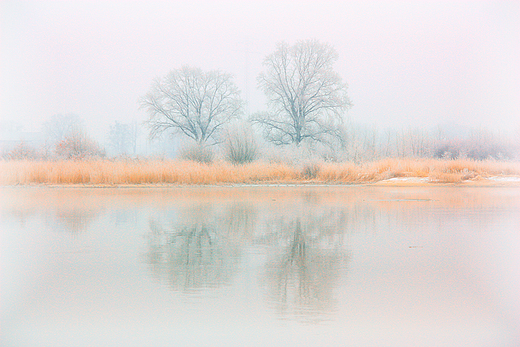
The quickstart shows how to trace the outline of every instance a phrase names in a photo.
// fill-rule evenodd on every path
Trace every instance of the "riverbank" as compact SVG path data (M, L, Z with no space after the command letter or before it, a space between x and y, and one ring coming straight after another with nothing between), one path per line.
M123 160L119 161L103 160L81 161L0 161L0 185L30 185L104 187L162 187L184 185L255 185L304 184L364 184L393 186L454 185L503 186L520 186L520 162L457 160L423 159L399 159L393 158L360 164L343 163L310 162L294 164L258 162L242 165L235 165L225 162L206 164L187 161L165 160Z

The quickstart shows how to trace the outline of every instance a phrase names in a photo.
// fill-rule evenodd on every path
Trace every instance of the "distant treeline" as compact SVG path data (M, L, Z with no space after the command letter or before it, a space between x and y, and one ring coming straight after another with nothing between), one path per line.
M77 160L101 158L127 158L182 159L208 163L217 160L226 160L235 164L247 163L257 160L291 163L302 161L347 162L359 163L388 158L431 158L487 160L520 160L520 135L506 135L481 128L467 129L463 132L441 127L429 131L411 128L396 130L386 129L349 123L342 125L342 140L331 144L316 143L295 145L277 145L263 140L252 125L245 121L231 125L224 131L218 144L212 146L202 145L188 139L183 140L173 137L165 137L149 141L145 136L146 129L144 125L115 122L110 128L105 147L92 139L84 129L78 126L72 126L58 135L47 134L44 140L36 144L31 142L15 141L1 149L0 158L4 160L57 160L70 159ZM147 151L143 151L143 142L147 147ZM157 149L153 150L154 142Z
M30 143L19 141L0 148L0 156L7 160L77 160L103 158L177 158L205 163L225 160L237 165L259 160L289 164L301 162L347 162L360 163L389 158L426 158L491 160L520 160L520 129L513 135L507 135L480 128L470 130L447 126L428 131L410 128L395 130L355 124L349 121L346 112L353 106L347 92L348 86L334 69L338 54L331 45L314 40L303 40L292 45L282 42L263 61L264 70L257 76L258 88L264 92L266 99L266 110L245 115L243 100L231 74L217 70L205 71L196 67L184 66L172 70L166 75L154 80L148 93L140 99L140 107L146 111L148 119L142 123L113 122L106 137L106 146L102 146L86 132L81 118L74 115L56 115L42 126L43 141Z

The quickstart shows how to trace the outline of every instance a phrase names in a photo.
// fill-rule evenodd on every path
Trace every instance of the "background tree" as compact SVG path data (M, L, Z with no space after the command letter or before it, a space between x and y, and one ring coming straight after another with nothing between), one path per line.
M109 137L109 141L111 149L116 153L120 155L124 155L128 154L129 148L132 147L133 149L132 132L132 127L128 124L122 123L115 121L114 125L110 125Z
M216 136L221 127L240 114L242 107L242 102L240 98L238 89L232 80L232 75L216 71L205 72L198 68L184 67L174 70L162 79L155 80L150 91L142 100L141 104L147 111L150 117L148 122L151 138L168 130L182 134L194 140L201 145L205 144L211 138L215 143L219 142Z
M58 114L51 117L51 119L43 124L43 131L45 135L47 141L52 145L64 140L65 138L73 133L83 131L83 120L78 116L74 114Z
M75 114L70 113L68 114L58 114L54 115L46 122L41 126L45 141L43 150L46 155L51 155L53 151L55 151L57 144L63 142L68 137L75 133L82 132L84 131L83 119Z
M342 82L341 77L333 69L333 64L337 59L337 53L330 45L314 40L298 41L293 47L285 43L280 43L275 52L265 58L264 63L266 70L259 75L258 80L259 87L263 90L267 97L269 104L270 112L257 114L252 117L253 122L259 124L263 127L266 139L277 144L294 144L298 145L305 140L324 142L331 137L340 137L341 133L337 127L338 122L342 122L342 117L351 104L347 94L347 84Z

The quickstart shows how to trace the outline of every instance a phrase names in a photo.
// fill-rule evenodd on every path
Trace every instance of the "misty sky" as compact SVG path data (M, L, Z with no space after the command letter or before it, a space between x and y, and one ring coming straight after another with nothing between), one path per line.
M218 69L233 74L244 98L249 101L248 112L266 109L263 95L256 87L256 77L261 70L263 58L274 50L278 42L313 38L332 44L340 54L335 68L349 85L349 95L354 105L347 115L353 122L398 127L428 127L443 123L510 129L520 127L520 1L413 1L409 2L389 1L163 1L10 1L0 0L0 121L20 121L27 130L38 130L42 123L55 114L74 113L84 118L89 130L99 137L104 135L114 120L125 122L146 120L146 113L139 109L138 99L147 93L154 78L187 64L207 70Z

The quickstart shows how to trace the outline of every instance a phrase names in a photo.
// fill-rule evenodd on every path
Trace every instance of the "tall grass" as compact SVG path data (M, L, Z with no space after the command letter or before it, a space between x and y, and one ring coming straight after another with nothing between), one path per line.
M356 184L376 182L396 177L419 177L426 178L433 183L457 183L465 181L474 181L491 176L506 175L520 175L520 163L514 162L426 159L387 159L363 164L343 163L313 163L311 167L278 163L256 162L241 165L234 165L227 162L201 163L191 161L131 160L112 161L108 160L62 161L0 161L0 185L61 184L114 185L173 184L196 184L200 185L217 184L307 183L331 183Z

